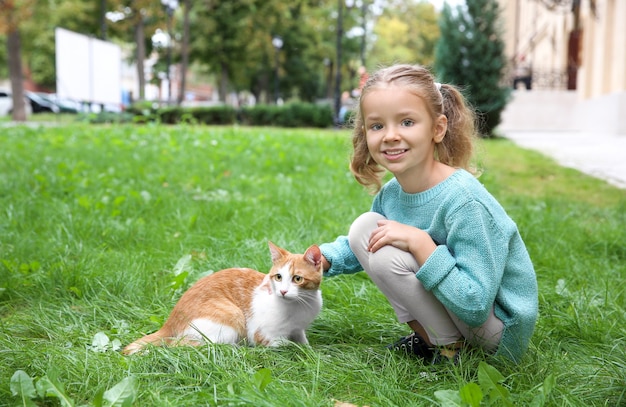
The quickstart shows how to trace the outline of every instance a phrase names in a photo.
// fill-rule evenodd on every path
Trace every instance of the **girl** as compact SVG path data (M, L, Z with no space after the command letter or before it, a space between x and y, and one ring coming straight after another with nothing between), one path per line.
M475 114L467 106L461 93L452 85L435 83L432 74L422 66L396 65L374 72L363 88L356 114L353 141L354 150L350 168L358 182L373 189L376 194L370 212L360 215L351 226L348 236L339 236L335 242L321 245L325 274L329 276L365 270L392 305L399 321L407 323L413 333L388 347L422 357L431 362L456 358L460 347L465 344L509 357L517 362L528 346L537 319L538 297L536 278L532 263L516 226L493 196L489 194L471 173L470 161L475 133ZM381 187L385 169L395 177Z

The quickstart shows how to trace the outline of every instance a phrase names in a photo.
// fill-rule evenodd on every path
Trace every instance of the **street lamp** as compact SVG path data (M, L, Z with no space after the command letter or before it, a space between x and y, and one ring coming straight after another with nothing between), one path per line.
M275 35L272 39L272 44L275 50L275 61L274 84L274 100L277 105L279 96L279 55L284 43L282 37Z
M171 77L170 69L172 60L172 25L173 15L178 6L178 0L161 0L162 5L165 7L165 10L168 17L167 20L167 34L169 38L167 49L167 64L166 77L168 85L168 105L170 105L172 100L171 95L172 94Z

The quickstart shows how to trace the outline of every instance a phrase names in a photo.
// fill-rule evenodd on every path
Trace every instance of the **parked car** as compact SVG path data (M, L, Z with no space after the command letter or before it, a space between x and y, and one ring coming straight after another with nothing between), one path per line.
M4 116L12 114L13 108L13 103L12 96L10 92L4 90L0 90L0 116ZM29 99L25 97L25 106L26 114L29 115L32 113L32 108Z
M59 98L57 94L51 93L45 93L39 92L37 95L51 103L52 103L58 107L60 113L77 113L82 110L80 103L69 100Z
M60 113L61 110L59 106L52 101L48 99L43 97L42 94L33 92L26 91L25 95L29 100L33 113Z

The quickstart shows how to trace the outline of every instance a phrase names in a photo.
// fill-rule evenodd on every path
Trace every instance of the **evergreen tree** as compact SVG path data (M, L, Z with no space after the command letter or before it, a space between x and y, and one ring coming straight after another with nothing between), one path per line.
M463 6L452 7L445 4L439 20L441 35L435 50L435 71L440 81L457 85L464 89L468 100L479 113L479 131L483 137L491 137L495 128L501 121L501 115L511 94L511 89L505 85L503 80L506 64L506 58L504 54L504 42L502 38L502 29L499 22L500 12L497 0L470 0Z

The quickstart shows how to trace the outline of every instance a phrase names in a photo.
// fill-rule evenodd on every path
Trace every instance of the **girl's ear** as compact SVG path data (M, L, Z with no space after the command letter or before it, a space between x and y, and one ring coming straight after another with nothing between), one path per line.
M447 127L448 121L447 117L445 115L441 114L442 115L439 115L435 122L434 127L434 135L433 139L435 143L441 143L447 131Z

